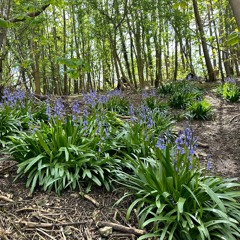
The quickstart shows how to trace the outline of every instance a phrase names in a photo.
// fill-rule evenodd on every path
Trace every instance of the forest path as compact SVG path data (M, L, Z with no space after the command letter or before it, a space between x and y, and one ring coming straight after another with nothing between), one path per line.
M230 103L216 97L215 94L210 91L206 94L206 100L213 105L214 115L214 120L208 121L184 121L177 124L178 128L181 127L191 127L195 135L198 139L200 143L207 144L210 148L202 148L199 145L199 156L202 161L206 160L208 155L210 158L213 174L220 175L226 177L236 177L240 178L240 103Z

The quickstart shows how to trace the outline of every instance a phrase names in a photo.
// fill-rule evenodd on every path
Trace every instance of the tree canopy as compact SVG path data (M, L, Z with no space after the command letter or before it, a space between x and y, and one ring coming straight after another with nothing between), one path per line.
M34 91L38 94L75 94L83 91L113 88L126 83L133 88L143 88L147 86L159 87L164 81L184 78L189 72L204 78L208 81L213 81L234 75L240 75L239 68L240 51L238 25L239 0L220 0L188 1L176 0L172 1L166 0L137 0L133 1L127 0L122 1L118 0L47 0L35 0L30 2L25 0L1 0L0 11L0 86L21 85L28 90Z

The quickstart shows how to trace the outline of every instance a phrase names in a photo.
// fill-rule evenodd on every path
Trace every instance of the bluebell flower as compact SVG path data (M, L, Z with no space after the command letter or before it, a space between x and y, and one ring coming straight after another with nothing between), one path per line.
M77 101L76 100L72 106L72 110L74 114L80 114L81 110L80 112L80 103Z
M57 99L56 99L54 103L54 117L58 117L60 119L63 115L64 109L64 105L61 98Z
M132 104L130 104L128 113L130 116L134 116L135 115L134 110L134 108Z
M109 136L109 126L107 122L105 125L104 123L104 132L106 137L108 138Z
M46 103L47 104L46 111L46 115L48 116L48 120L52 119L51 118L51 109L50 104L48 99Z
M156 144L156 147L160 149L161 150L162 150L166 149L165 140L163 138L159 137Z
M103 104L107 102L108 102L109 98L110 97L106 94L102 95L99 95L98 100L99 103Z
M93 109L95 107L98 101L97 96L97 95L96 91L90 91L90 93L83 94L83 100L86 105L90 105Z
M81 111L80 110L80 105L78 101L75 101L73 105L72 106L72 113L73 111L72 121L74 122L74 126L77 119L78 114L79 115Z
M211 168L211 162L209 160L207 163L207 170L210 170Z
M236 83L235 79L231 78L232 77L227 77L227 79L226 77L224 81L228 83L231 83L236 84Z
M154 123L151 117L150 117L148 121L148 125L147 126L148 128L152 128L154 125Z
M211 159L211 155L208 155L207 158L207 170L210 170L212 167L210 159Z

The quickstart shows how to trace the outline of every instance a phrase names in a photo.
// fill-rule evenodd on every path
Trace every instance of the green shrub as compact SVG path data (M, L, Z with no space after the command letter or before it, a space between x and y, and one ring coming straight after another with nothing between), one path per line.
M191 118L199 120L204 120L211 119L213 115L212 114L212 105L207 102L206 100L201 100L203 101L197 101L191 104L187 109L189 111Z
M128 99L122 93L122 92L118 90L114 90L114 91L107 92L109 93L103 95L99 95L95 92L91 92L83 95L84 104L94 111L104 108L107 111L115 112L118 114L123 115L127 115L129 108L130 104Z
M227 82L223 84L218 86L216 90L217 95L224 98L226 100L232 102L237 102L240 98L240 89L235 83L231 82Z
M184 109L189 105L195 101L197 100L201 100L203 93L203 92L192 83L187 81L182 81L180 82L176 82L174 86L174 90L172 93L172 94L169 99L169 105L174 108L180 109Z
M160 94L166 95L170 94L174 92L175 86L176 83L172 82L169 83L165 84L164 84L159 87L158 92Z
M46 111L46 107L45 103L40 102L36 103L32 97L27 95L24 91L18 90L11 93L8 89L4 89L3 101L0 104L0 144L5 145L8 141L8 136L10 136L18 133L19 130L27 130L40 121L47 121L47 116L45 112Z
M133 173L120 171L117 172L120 183L127 187L129 191L119 202L127 196L135 195L135 199L129 207L127 213L128 220L134 208L138 216L140 228L147 228L150 233L143 235L139 239L155 238L160 240L169 239L181 240L184 239L237 239L240 235L239 220L240 222L240 192L237 190L240 186L234 179L225 179L206 176L205 171L201 170L199 161L194 155L195 147L193 143L194 139L190 130L188 129L176 139L176 146L166 140L159 138L151 156L142 158L126 155L126 163L131 169Z
M148 96L142 100L142 104L152 110L157 109L161 111L163 111L167 110L168 106L167 104L163 102L156 96Z
M109 154L114 148L115 143L111 141L109 133L110 129L105 125L96 121L95 117L90 116L86 119L81 118L74 122L69 116L65 119L51 118L49 125L42 123L40 127L33 134L21 132L19 136L11 137L12 145L10 152L18 162L18 177L27 176L27 187L30 187L30 191L33 192L37 186L43 186L44 191L54 189L57 193L61 193L63 189L68 187L72 189L84 187L89 191L92 185L105 186L106 190L110 190L111 180L111 173L114 169L118 169L119 161Z
M107 111L116 112L118 114L123 115L127 115L128 113L129 108L130 104L128 99L127 99L122 96L112 96L104 103L103 104L103 108L107 110Z

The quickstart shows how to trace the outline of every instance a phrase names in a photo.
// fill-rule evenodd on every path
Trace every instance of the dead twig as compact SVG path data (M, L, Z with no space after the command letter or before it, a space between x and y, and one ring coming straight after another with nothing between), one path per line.
M40 232L46 236L49 238L47 239L53 239L53 240L57 239L53 237L41 229L37 228L35 229ZM43 239L44 239L44 238L43 237Z
M133 234L137 236L140 236L146 233L146 231L144 230L133 228L127 227L122 225L109 222L107 222L101 221L97 223L97 227L104 227L106 226L111 227L115 230L122 232L127 232L125 233Z
M4 201L13 203L15 201L5 196L1 195L0 196L0 200L4 200Z
M240 117L240 114L239 114L235 116L228 122L232 123L236 118Z
M25 208L18 209L14 212L25 212L23 211L32 212L39 211L47 213L48 213L50 212L42 209L40 210L41 209L37 209L29 207L23 207Z
M84 198L92 203L97 207L101 206L100 205L97 201L88 195L83 193L83 192L78 193Z
M200 147L205 148L209 148L209 145L204 143L198 142L197 141L197 145Z
M131 238L129 239L135 240L136 238L137 237L133 234L127 234L121 233L123 234L111 234L110 239L122 239L120 238L125 239Z
M24 225L29 228L49 228L63 226L80 225L89 223L89 221L72 222L60 223L38 223L34 222L20 221L21 222L16 222L16 223Z

